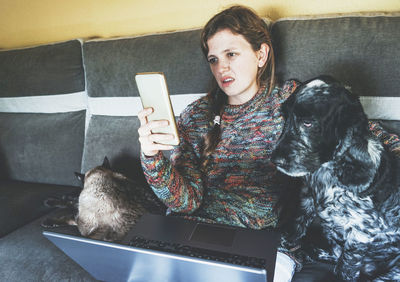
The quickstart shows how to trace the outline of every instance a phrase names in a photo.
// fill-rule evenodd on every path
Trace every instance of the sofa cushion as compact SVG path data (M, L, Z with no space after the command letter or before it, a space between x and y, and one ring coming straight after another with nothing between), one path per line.
M400 110L400 79L400 27L400 13L389 15L348 16L325 18L285 19L279 20L272 25L272 35L276 57L277 73L280 80L295 78L303 81L322 74L332 75L352 88L353 92L359 95L367 115L370 119L395 120L390 126L395 129L400 129Z
M139 127L139 120L135 117L108 116L104 115L93 115L90 120L85 141L85 146L84 157L82 165L82 171L85 172L92 168L101 164L106 155L110 161L111 166L114 170L118 171L131 178L145 183L145 181L138 157L140 150L137 128Z
M302 80L306 80L321 74L330 74L351 86L361 96L371 96L400 97L400 82L398 78L400 74L400 28L400 15L398 16L352 16L331 18L309 19L286 19L280 20L273 24L272 33L276 56L277 74L282 79L296 78Z
M57 93L71 93L80 91L84 89L85 85L83 73L81 51L81 44L77 39L72 41L29 48L14 50L0 52L0 76L1 80L0 87L0 97L30 96L54 94Z
M93 282L97 281L88 273L42 235L43 228L39 224L47 217L44 216L32 222L5 236L0 239L0 272L2 281L68 281Z
M0 129L2 133L0 137L1 175L2 179L11 179L23 181L69 185L78 185L72 172L81 170L81 164L85 127L86 103L86 97L81 43L78 39L66 42L16 50L0 51Z
M88 114L89 120L86 135L82 165L82 172L100 164L105 155L109 157L112 166L130 176L142 179L139 157L139 147L137 130L140 126L136 115L142 107L134 77L137 72L164 72L173 104L175 115L179 115L181 110L189 103L207 92L211 76L208 64L201 51L200 44L200 30L187 31L128 38L85 42L83 46L83 53L88 95Z
M11 179L32 182L36 182L78 186L79 183L74 176L74 171L80 171L81 167L81 159L84 139L85 119L85 111L76 111L78 112L56 113L0 113L0 154L1 158L0 167L0 174L3 179Z
M208 91L208 83L211 77L208 65L201 51L200 44L200 30L188 31L178 32L119 39L99 41L89 41L84 43L83 48L84 63L86 74L88 95L92 97L114 97L139 96L134 77L137 72L165 72L169 89L172 94L201 93Z
M49 197L57 197L68 194L72 195L79 192L80 188L68 186L33 183L6 180L4 181L0 181L0 205L1 209L0 216L0 237L1 237L39 217L51 211L53 209L44 205L43 201Z

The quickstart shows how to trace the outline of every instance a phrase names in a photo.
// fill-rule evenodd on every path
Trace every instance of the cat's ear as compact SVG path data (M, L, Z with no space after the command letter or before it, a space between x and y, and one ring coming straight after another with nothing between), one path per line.
M111 169L111 166L109 161L107 157L108 156L105 156L103 162L102 167L107 169Z
M85 175L81 173L77 172L74 172L75 175L78 180L83 184L84 182Z

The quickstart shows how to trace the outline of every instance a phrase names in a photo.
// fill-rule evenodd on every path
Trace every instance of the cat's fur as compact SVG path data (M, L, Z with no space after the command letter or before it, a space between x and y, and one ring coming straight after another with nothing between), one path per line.
M46 228L64 225L76 225L81 235L94 239L108 241L120 241L136 222L138 218L147 212L160 213L165 213L165 208L156 197L148 186L138 184L121 174L111 170L107 157L105 157L103 164L90 170L84 175L75 172L77 177L83 181L83 189L78 198L65 196L60 199L51 198L44 201L47 206L68 208L69 212L65 215L46 219L42 224Z

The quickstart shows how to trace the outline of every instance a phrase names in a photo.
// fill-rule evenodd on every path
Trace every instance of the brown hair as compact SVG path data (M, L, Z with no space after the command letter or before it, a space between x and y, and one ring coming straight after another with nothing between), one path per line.
M252 10L243 6L233 6L215 15L210 19L203 29L201 35L201 47L204 54L207 58L209 50L207 42L214 35L218 32L225 29L229 29L232 33L242 35L249 43L254 51L258 51L263 43L267 44L269 48L268 58L264 66L258 69L257 80L257 84L267 84L269 94L272 90L275 83L275 66L273 49L268 27L266 23ZM227 96L219 87L214 77L211 88L208 94L210 100L209 117L210 121L214 120L215 116L219 116L222 118L224 107L227 102ZM205 137L202 155L202 167L204 171L209 161L210 156L220 141L221 135L220 124L214 123L213 127Z

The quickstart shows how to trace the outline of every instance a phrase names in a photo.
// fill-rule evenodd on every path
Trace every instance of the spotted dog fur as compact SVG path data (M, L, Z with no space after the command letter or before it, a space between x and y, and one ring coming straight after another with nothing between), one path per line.
M291 231L287 233L287 240L296 245L305 234L308 227L317 215L320 219L322 227L331 247L330 251L320 251L318 258L336 263L335 272L340 279L352 281L400 281L400 163L370 132L367 118L358 99L343 86L330 77L320 77L304 83L283 105L282 109L285 120L284 129L273 155L273 161L279 170L288 175L303 178L305 185L301 192L301 213L297 217Z

